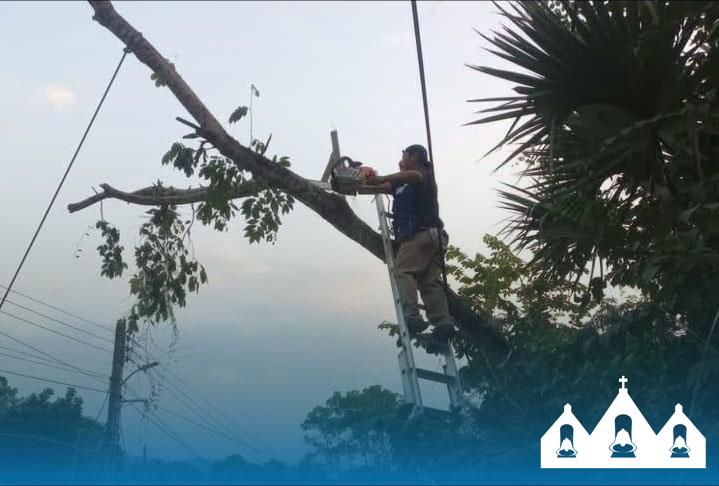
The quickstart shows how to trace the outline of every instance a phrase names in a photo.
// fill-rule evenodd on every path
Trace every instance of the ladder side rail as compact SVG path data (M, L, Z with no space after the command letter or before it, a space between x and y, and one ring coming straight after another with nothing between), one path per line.
M403 372L402 365L402 361L406 362L407 369L406 374L409 387L413 392L411 397L406 396L407 401L413 401L415 412L420 411L423 406L412 348L410 334L404 318L404 314L394 273L395 264L394 259L394 253L390 239L383 197L378 194L375 198L386 261L389 275L400 335L404 357L400 357L400 371Z
M460 408L463 406L462 387L458 371L454 350L452 344L448 342L448 348L444 355L445 361L443 367L445 374L454 378L453 383L447 385L450 401L452 408Z

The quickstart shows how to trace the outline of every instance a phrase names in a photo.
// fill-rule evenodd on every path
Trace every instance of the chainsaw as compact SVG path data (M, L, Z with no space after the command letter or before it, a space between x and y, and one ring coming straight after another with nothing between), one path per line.
M360 187L365 184L368 176L376 174L373 168L363 166L362 162L354 161L349 157L343 156L338 159L335 163L332 170L330 183L333 190L339 193L351 195L356 195Z

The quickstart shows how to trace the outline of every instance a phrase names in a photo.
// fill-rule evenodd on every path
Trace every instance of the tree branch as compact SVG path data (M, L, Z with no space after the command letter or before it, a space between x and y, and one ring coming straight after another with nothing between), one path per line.
M208 196L209 191L207 187L180 189L172 187L151 186L131 192L125 192L112 187L107 182L100 185L103 191L76 203L68 204L69 213L74 213L106 199L115 199L138 205L157 206L165 204L174 205L182 205L205 201ZM255 193L258 186L250 181L236 188L230 195L230 199L234 199L246 197Z
M240 144L237 140L230 136L178 73L173 65L166 59L131 25L116 11L109 1L88 0L95 12L94 19L121 40L135 55L139 61L146 65L159 76L183 106L199 124L201 134L222 154L233 161L239 169L251 172L254 178L262 183L286 191L315 212L338 230L384 261L383 248L380 235L354 214L345 199L333 193L325 192L297 174ZM448 295L451 310L456 321L463 330L475 334L480 342L491 352L504 352L505 344L490 324L475 313L451 290Z

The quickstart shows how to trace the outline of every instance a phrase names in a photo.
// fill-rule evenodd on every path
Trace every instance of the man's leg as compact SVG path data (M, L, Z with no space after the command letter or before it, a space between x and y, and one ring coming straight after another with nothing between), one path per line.
M438 248L425 271L418 278L419 291L425 306L425 311L429 320L435 327L445 331L453 329L454 323L449 313L444 284L442 278L441 255Z
M418 287L417 279L419 274L424 274L432 259L434 246L428 231L423 231L416 234L413 239L402 243L399 248L396 256L394 274L403 308L404 314L407 322L421 320L419 312L417 291Z

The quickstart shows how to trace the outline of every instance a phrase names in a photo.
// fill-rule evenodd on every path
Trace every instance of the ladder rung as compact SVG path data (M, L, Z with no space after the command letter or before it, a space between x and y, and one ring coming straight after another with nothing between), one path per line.
M443 383L450 385L456 384L457 382L456 378L452 376L424 369L416 368L418 378Z

